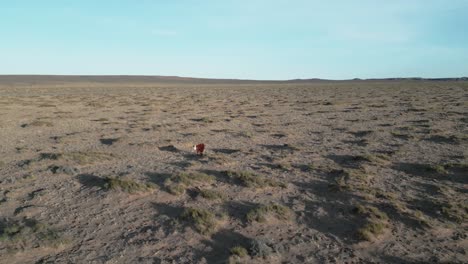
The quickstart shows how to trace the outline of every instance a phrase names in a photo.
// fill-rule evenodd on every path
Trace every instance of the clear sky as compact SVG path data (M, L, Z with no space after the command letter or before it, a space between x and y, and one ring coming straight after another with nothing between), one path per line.
M171 75L197 77L259 79L323 78L336 79L386 77L455 77L468 75L468 0L240 0L73 0L29 0L0 0L0 74L80 74Z

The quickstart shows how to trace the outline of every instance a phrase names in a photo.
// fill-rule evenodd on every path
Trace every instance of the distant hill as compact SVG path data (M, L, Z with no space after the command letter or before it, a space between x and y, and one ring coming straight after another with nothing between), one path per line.
M230 79L190 78L192 77L164 76L147 76L125 75L0 75L0 85L13 85L18 84L25 85L48 84L75 83L133 83L142 84L146 83L189 84L243 84L276 83L314 83L354 81L358 82L367 81L468 81L468 77L452 78L433 78L429 79L416 77L412 78L395 78L373 79L359 79L345 80L309 79L277 80L252 80Z

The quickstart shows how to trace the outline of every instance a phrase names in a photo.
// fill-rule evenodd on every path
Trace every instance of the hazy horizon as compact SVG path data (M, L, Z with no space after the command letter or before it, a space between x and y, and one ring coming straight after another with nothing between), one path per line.
M346 79L333 79L317 78L313 77L309 78L283 79L256 79L234 78L201 77L193 76L162 75L158 75L118 74L85 74L87 75L79 74L0 74L0 77L11 77L15 76L22 77L85 77L125 77L136 78L140 77L143 78L147 77L152 78L169 78L192 79L222 80L254 81L301 81L315 80L328 81L341 81L364 80L377 80L400 79L420 79L424 80L453 79L468 79L468 77L466 76L444 77L446 76L424 77L417 76L401 77L398 76L388 77L358 78L358 77Z

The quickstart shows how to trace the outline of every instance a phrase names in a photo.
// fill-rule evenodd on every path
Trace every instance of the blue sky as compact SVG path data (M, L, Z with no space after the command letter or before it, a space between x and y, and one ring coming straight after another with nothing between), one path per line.
M468 75L468 0L340 0L323 1L307 0L183 0L151 1L147 0L119 1L64 0L16 1L0 0L0 74L86 74L171 75L199 77L258 79L326 78L335 79L389 77L455 77Z

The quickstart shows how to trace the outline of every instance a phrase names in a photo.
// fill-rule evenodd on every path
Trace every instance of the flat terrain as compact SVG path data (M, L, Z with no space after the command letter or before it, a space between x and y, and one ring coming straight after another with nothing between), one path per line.
M0 263L339 263L466 263L468 250L468 82L414 80L329 82L325 81L263 82L208 80L168 78L57 78L3 77L0 82ZM201 158L192 152L192 145L205 142L207 150Z

